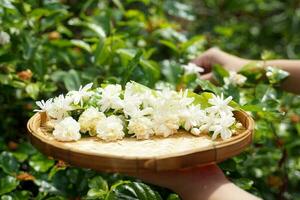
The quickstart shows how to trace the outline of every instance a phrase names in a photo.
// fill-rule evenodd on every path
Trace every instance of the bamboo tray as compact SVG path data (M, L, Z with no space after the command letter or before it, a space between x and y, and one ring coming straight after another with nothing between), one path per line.
M126 138L123 140L115 142L106 142L94 137L81 138L78 142L60 142L54 139L52 135L43 128L46 118L45 113L36 113L28 122L27 127L29 131L29 137L32 144L43 153L53 158L62 160L72 165L80 167L89 168L100 171L130 173L134 172L149 171L149 170L156 171L170 170L208 164L219 162L234 156L240 153L251 144L254 125L253 119L243 111L235 111L235 118L242 123L245 129L231 138L224 141L220 139L213 141L206 135L197 137L187 133L177 134L167 138L154 138L150 140L137 140L133 138Z

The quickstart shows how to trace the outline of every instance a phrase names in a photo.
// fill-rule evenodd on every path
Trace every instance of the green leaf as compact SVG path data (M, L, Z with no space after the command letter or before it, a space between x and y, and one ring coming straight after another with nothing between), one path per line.
M116 199L124 199L145 200L149 199L154 200L162 200L162 199L158 193L154 191L147 185L143 183L137 182L119 182L118 184L111 188L113 189L108 196L110 198L108 199L113 199L113 196Z
M40 91L39 84L37 83L29 83L25 88L26 93L33 99L36 100L38 96Z
M253 84L257 84L257 81L261 79L264 75L265 70L262 63L254 62L252 62L248 64L244 66L243 66L239 72L241 74L247 77L247 82L249 82L249 81Z
M91 48L89 44L81 40L76 39L72 39L71 41L70 39L71 44L73 44L73 45L83 49L90 53L92 52Z
M62 171L66 169L68 167L62 166L64 167L59 167L55 165L56 166L52 167L48 175L48 180L52 180L55 174L59 172L60 171Z
M3 151L7 148L3 137L2 139L0 136L0 151L2 152Z
M107 51L107 43L106 45L105 41L101 40L97 43L96 50L94 52L95 59L95 63L97 63L102 64L107 58L109 54Z
M13 200L13 197L9 195L3 195L2 197L1 195L1 200Z
M106 34L102 27L94 23L87 23L84 25L93 31L97 34L99 38L105 38L106 36Z
M78 72L76 70L72 69L70 70L66 73L65 73L63 77L63 81L67 90L69 91L74 90L78 90L81 84L80 78Z
M300 134L300 123L297 123L296 125L296 129L299 136Z
M247 178L241 178L237 179L234 181L236 185L245 190L248 190L252 188L252 186L254 183L253 181Z
M241 106L242 109L246 111L257 112L262 111L263 108L259 105L249 104L245 104L247 105Z
M282 82L284 80L289 76L289 73L285 71L275 67L268 66L266 69L266 75L268 79L271 84L278 84Z
M22 88L26 87L26 84L25 83L21 81L14 80L12 81L11 81L10 85L16 88L24 89Z
M213 94L208 92L204 92L200 94L200 95L190 91L188 93L188 97L193 97L194 99L194 100L193 104L198 105L200 104L201 108L204 109L210 106L210 104L208 102L209 99L213 97Z
M173 42L166 40L159 40L160 43L168 47L176 53L179 53L179 49Z
M220 65L214 65L212 71L215 78L219 83L223 85L224 83L224 78L229 76L229 72L224 68Z
M101 176L97 176L95 177L88 181L90 182L88 184L89 188L100 190L107 191L108 191L108 185L106 181L107 180L104 180Z
M125 72L123 78L123 84L121 85L125 86L125 85L128 81L130 76L135 68L138 66L140 60L141 54L142 56L142 51L138 51L136 54L128 64L126 67Z
M0 198L2 198L1 200L4 198L2 197L7 197L8 199L17 200L30 200L32 196L32 193L30 191L26 190L16 190L14 191L13 191L6 195L4 195Z
M202 35L198 35L193 37L192 38L185 42L181 44L181 47L183 51L187 51L189 48L194 47L195 47L195 45L199 48L201 44L201 47L205 44L206 40L204 36Z
M227 85L225 90L224 91L224 95L227 96L232 96L234 101L239 102L240 100L240 88L232 85L233 84L228 84L230 85Z
M8 9L12 9L12 10L16 9L12 2L11 1L3 0L1 1L0 2L1 7Z
M103 28L97 24L94 23L81 21L81 20L77 18L74 18L68 21L69 25L78 26L82 26L87 28L91 30L96 33L98 37L102 39L106 37L106 34Z
M143 68L145 70L147 70L151 72L152 73L154 73L155 77L159 77L159 69L155 62L155 65L154 62L149 60L145 60L142 56L141 58L140 56L139 63ZM127 60L132 60L139 52L140 51L136 52L135 50L131 49L119 49L115 52L117 53L123 57Z
M199 85L202 89L202 90L206 91L210 91L218 95L221 95L221 90L213 84L210 81L201 79L197 79L198 86Z
M112 0L112 1L120 10L124 11L124 8L120 0Z
M5 173L10 174L16 174L18 172L19 168L19 164L17 160L12 154L12 153L4 151L0 155L0 166Z
M9 53L5 53L5 54L0 55L0 63L9 62L14 60L15 58L13 54Z
M12 152L12 153L16 159L20 162L24 162L28 157L28 155L26 153L22 152Z
M2 195L10 192L14 190L19 185L19 181L14 177L10 176L4 176L6 177L1 177L0 180L0 195Z
M162 73L165 77L168 82L174 85L176 85L180 82L182 73L183 73L183 69L180 64L172 60L166 60L162 62Z
M178 194L170 194L167 199L168 200L180 200L180 198Z
M93 188L89 190L88 189L87 195L88 199L105 199L103 198L107 195L107 191L97 189Z
M55 162L54 161L49 159L45 156L40 153L38 153L34 155L30 158L29 164L35 171L40 172L45 172L53 166Z
M233 159L229 159L225 161L220 164L220 167L224 170L228 171L233 172L236 170L236 165L237 165L235 161Z
M51 79L56 82L63 82L65 86L68 91L74 90L78 90L81 84L81 82L79 74L76 70L72 69L67 72L65 71L57 71L52 74Z

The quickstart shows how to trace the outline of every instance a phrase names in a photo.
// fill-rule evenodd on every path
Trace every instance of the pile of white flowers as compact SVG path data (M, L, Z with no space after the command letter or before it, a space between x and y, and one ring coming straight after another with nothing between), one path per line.
M236 73L238 72L233 71L229 71L229 76L224 78L223 81L224 79L225 86L228 85L232 84L234 86L243 86L247 79L248 78L244 76L241 74Z
M53 135L56 140L65 141L79 140L84 133L91 136L96 136L106 141L112 141L119 140L125 137L134 137L138 139L148 139L154 136L160 136L167 137L178 132L179 129L184 129L197 137L202 133L212 133L212 139L216 139L220 135L222 139L227 139L231 137L235 130L241 128L241 124L237 122L233 116L233 109L229 104L233 97L228 97L224 99L223 95L219 96L212 94L206 103L209 105L202 108L200 104L196 104L194 96L188 90L177 92L169 89L159 90L152 90L142 85L132 82L126 84L124 91L119 84L110 84L100 88L92 89L92 83L88 84L77 91L71 91L65 95L62 94L57 97L35 103L41 108L35 111L42 112L46 112L49 119L47 124L53 128Z

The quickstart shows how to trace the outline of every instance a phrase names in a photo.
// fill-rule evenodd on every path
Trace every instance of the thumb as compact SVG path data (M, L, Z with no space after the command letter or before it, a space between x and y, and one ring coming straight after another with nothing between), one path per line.
M211 71L210 73L202 74L200 78L206 80L213 81L214 79L213 80L213 75Z

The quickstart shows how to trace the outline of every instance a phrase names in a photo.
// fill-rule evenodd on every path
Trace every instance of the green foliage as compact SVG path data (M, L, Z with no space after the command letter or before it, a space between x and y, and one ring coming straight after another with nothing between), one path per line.
M19 183L16 179L15 177L9 176L2 176L0 182L0 195L2 195L12 191L19 185Z
M300 122L299 117L299 106L300 100L299 96L293 95L285 92L280 89L280 83L289 75L285 72L272 67L262 68L257 69L258 65L254 63L244 67L241 71L248 79L243 87L238 87L238 91L240 98L238 102L244 110L251 112L256 124L253 146L241 155L228 160L222 163L221 166L237 185L244 189L260 195L267 199L276 199L276 194L286 199L291 199L298 195L297 188L300 183L300 179L292 176L297 170L290 163L298 162L299 158L292 152L298 152L297 147L300 136L297 132L297 127ZM232 94L229 87L225 86L221 88L224 94ZM218 68L214 68L214 73L219 75L218 79L226 77L225 72L221 77ZM290 194L296 195L291 198ZM268 75L271 71L272 75ZM288 190L286 188L289 183Z
M133 1L102 1L98 0L78 1L36 1L6 0L0 2L0 30L9 33L10 42L0 45L0 116L1 125L0 150L0 199L74 199L80 197L88 199L179 199L178 195L163 189L147 185L136 180L116 174L98 173L94 171L66 166L63 162L51 160L41 154L29 144L25 137L27 120L33 113L35 99L48 98L68 90L78 89L81 85L92 82L97 86L107 83L123 83L132 80L153 88L157 82L168 82L170 87L178 89L188 88L202 94L195 101L202 101L210 95L208 92L233 96L234 100L253 115L256 123L253 145L242 154L222 163L221 166L228 177L242 188L267 199L299 199L300 171L299 147L300 143L300 97L283 92L279 87L280 83L289 76L286 72L270 67L264 69L260 63L250 63L239 72L247 77L247 81L243 87L237 87L233 85L223 86L225 78L229 73L220 66L215 66L213 72L219 83L218 87L207 81L198 79L196 75L185 74L181 66L185 64L209 47L216 45L229 52L255 59L292 58L300 58L299 36L300 16L296 1L263 0L249 1L216 1L212 0L196 1L153 0Z
M185 1L195 8L196 18L196 22L191 25L193 30L204 34L209 40L211 46L219 46L223 49L237 55L248 58L264 59L284 58L295 59L299 58L300 54L299 36L296 34L300 24L299 8L297 1L291 0L282 1L276 0L250 0L240 1L236 0L226 1L207 0L199 1Z
M5 151L1 153L0 158L0 166L5 173L10 174L14 174L18 171L19 165L16 158L9 152L5 152Z

